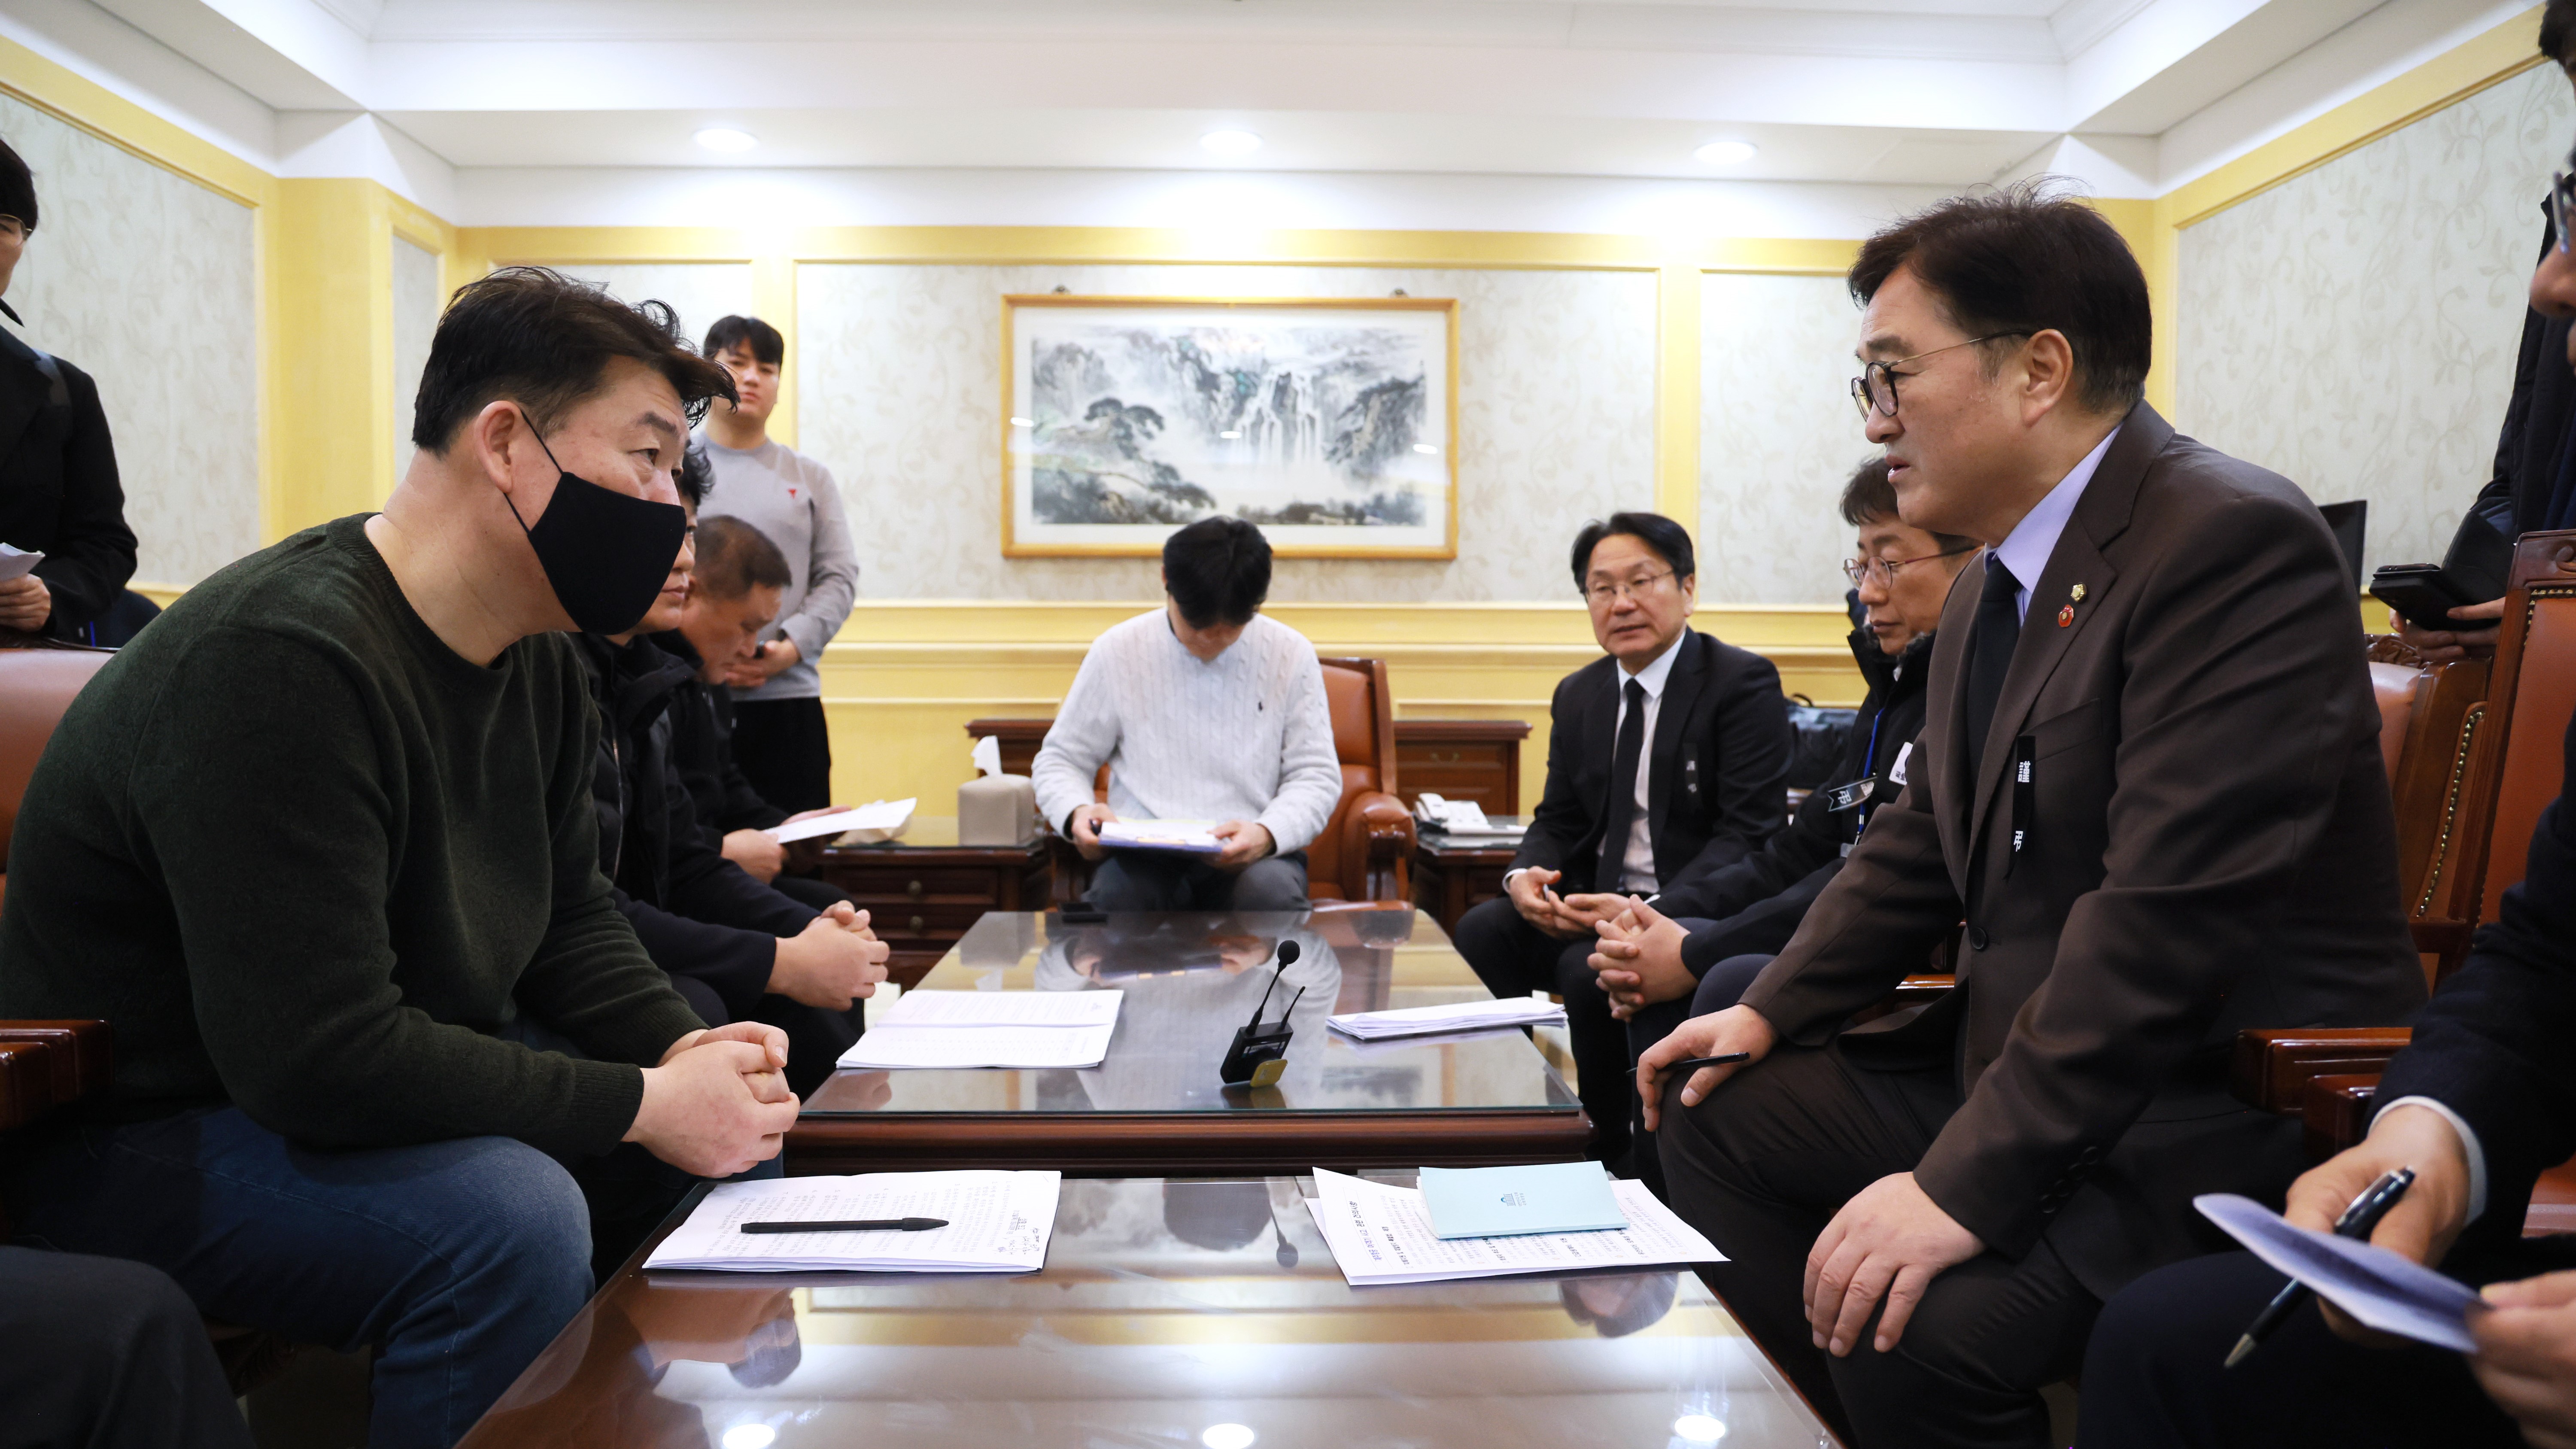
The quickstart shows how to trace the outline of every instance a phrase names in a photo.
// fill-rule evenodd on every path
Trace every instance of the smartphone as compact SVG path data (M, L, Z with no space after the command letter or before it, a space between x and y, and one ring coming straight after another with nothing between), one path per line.
M2431 630L2451 630L2479 626L2450 618L2451 608L2485 601L2470 595L2441 565L2419 564L2382 565L2372 576L2370 593L2416 627Z

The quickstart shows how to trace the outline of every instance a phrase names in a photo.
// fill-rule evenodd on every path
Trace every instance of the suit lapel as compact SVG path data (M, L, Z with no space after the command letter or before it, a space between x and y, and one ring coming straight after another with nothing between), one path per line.
M1660 853L1671 801L1679 784L1679 742L1691 711L1706 682L1704 638L1694 631L1685 635L1675 646L1679 652L1668 675L1657 709L1657 725L1649 751L1649 839Z
M0 454L5 454L22 436L50 396L52 385L36 365L31 348L14 335L0 328Z
M1936 824L1956 893L1966 899L1967 822L1969 818L1964 676L1967 645L1973 630L1981 590L1984 554L1980 552L1954 579L1935 641L1926 689L1925 748L1918 751L1919 767L1928 771Z
M1624 679L1615 658L1605 658L1601 681L1584 712L1584 763L1577 780L1583 782L1587 798L1584 803L1589 815L1587 843L1598 846L1604 826L1615 747L1618 702Z
M2111 595L2118 575L2100 549L2125 529L2147 465L2173 435L2170 427L2143 401L2133 408L2076 506L2037 581L2030 588L2025 623L2000 693L1969 804L1967 840L1972 859L2008 772L2014 738L2022 732L2044 686Z

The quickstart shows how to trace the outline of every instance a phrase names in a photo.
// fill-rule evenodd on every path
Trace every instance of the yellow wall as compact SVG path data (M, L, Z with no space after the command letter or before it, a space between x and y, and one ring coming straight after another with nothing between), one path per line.
M743 261L752 264L757 308L787 335L791 359L772 432L792 445L796 435L796 265L804 261L1279 263L1649 270L1658 278L1659 367L1654 490L1659 509L1697 528L1701 277L1710 272L1841 273L1856 250L1851 240L1384 231L1196 231L1116 228L455 228L368 180L278 180L23 48L0 40L0 88L257 210L261 276L262 537L270 538L378 503L394 482L390 241L397 233L438 254L448 290L507 262ZM1147 604L863 601L822 662L843 799L918 794L936 811L966 774L964 722L980 715L1048 715L1094 633ZM1402 715L1527 719L1524 799L1534 799L1545 747L1546 703L1557 678L1596 654L1580 606L1570 602L1454 605L1284 605L1274 611L1330 653L1387 657ZM2140 255L2158 317L2149 400L2172 409L2175 273L2179 229L2536 64L2537 8L2157 200L2098 202ZM1701 624L1776 661L1787 688L1826 703L1852 703L1860 690L1842 643L1844 621L1831 607L1712 608ZM177 591L147 582L138 586L164 601Z

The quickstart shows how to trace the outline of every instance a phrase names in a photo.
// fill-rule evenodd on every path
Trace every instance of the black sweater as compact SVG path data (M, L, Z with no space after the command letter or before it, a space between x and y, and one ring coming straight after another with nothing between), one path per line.
M1894 800L1901 787L1886 777L1898 756L1921 732L1933 634L1920 635L1894 660L1885 655L1868 632L1855 629L1849 643L1868 687L1844 756L1825 785L1810 794L1787 826L1754 852L1726 867L1682 882L1656 899L1656 908L1668 917L1705 918L1713 923L1688 936L1681 955L1694 975L1702 975L1716 962L1740 954L1776 954L1794 934L1807 909L1837 873L1866 813ZM1866 804L1847 811L1833 811L1829 798L1835 787L1875 776L1879 780Z
M117 1032L113 1113L133 1118L229 1098L259 1124L307 1146L360 1148L502 1134L554 1151L605 1152L622 1138L642 1100L640 1071L701 1022L644 953L599 872L590 770L598 732L581 669L561 636L524 638L482 669L452 653L412 610L355 516L297 534L201 582L99 672L73 703L36 769L16 823L0 925L0 1018L107 1018ZM592 1060L533 1050L495 1035L523 1011L572 1039Z

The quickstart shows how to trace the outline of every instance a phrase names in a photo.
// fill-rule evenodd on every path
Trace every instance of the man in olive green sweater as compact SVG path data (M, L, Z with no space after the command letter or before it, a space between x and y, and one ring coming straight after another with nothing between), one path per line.
M344 1348L374 1346L373 1445L447 1445L460 1436L579 1308L591 1289L591 1228L579 1172L628 1143L701 1177L737 1174L774 1155L795 1114L781 1033L755 1022L708 1032L640 947L601 877L590 783L596 719L564 628L631 628L662 584L684 526L671 484L691 415L729 384L677 340L667 309L633 309L547 272L509 270L463 289L440 323L416 405L414 463L381 515L345 518L288 538L195 587L78 697L37 768L16 824L0 926L0 1017L105 1017L118 1033L111 1099L13 1153L9 1216L23 1243L148 1261L173 1275L206 1316Z

